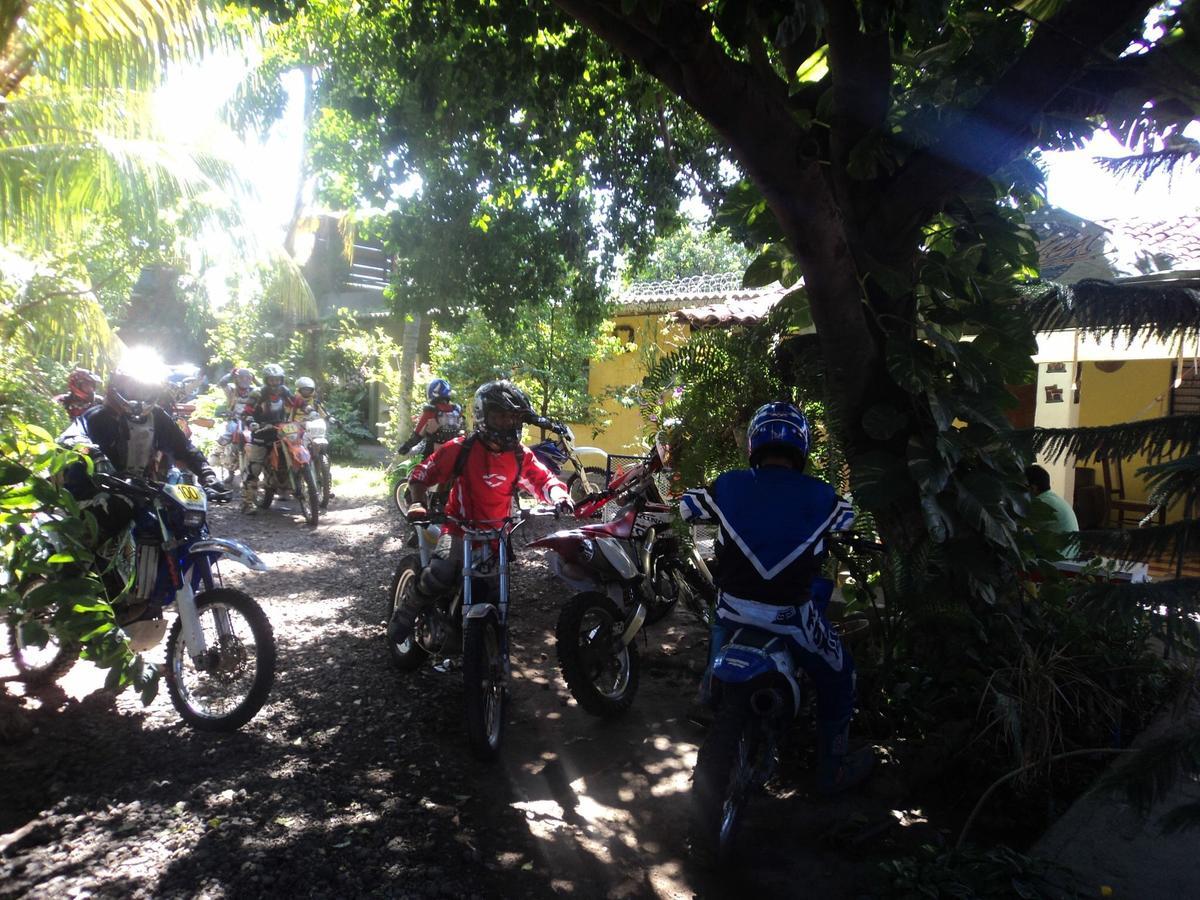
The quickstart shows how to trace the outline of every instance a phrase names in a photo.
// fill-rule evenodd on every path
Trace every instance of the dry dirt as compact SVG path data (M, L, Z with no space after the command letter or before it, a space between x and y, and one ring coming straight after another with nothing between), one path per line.
M213 513L213 534L243 540L260 552L272 571L256 575L229 563L226 580L256 596L272 620L278 644L278 675L269 702L254 720L233 736L198 734L180 723L164 693L147 709L133 696L105 694L96 671L80 663L61 685L30 700L36 732L17 744L0 746L0 897L249 897L253 896L578 897L858 896L869 878L871 838L894 825L886 777L860 797L832 806L807 797L809 747L802 732L772 796L757 799L747 826L745 864L724 880L690 867L686 850L686 804L700 731L684 719L704 657L705 634L682 609L650 631L643 646L642 688L632 711L618 723L596 720L574 705L556 670L552 629L565 589L553 579L540 552L519 549L512 588L513 696L502 758L492 765L474 762L465 748L460 670L398 673L387 664L382 632L386 593L401 546L396 515L379 500L336 499L317 529L307 528L287 503L250 519L227 507Z

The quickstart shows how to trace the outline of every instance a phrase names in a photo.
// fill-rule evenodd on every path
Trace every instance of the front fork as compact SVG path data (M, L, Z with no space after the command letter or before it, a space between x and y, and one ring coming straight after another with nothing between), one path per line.
M498 596L495 603L473 604L473 578L476 574L476 564L483 561L483 551L491 543L489 538L476 538L468 534L463 534L463 563L462 613L464 621L469 618L489 615L491 609L495 609L498 615L500 647L504 668L504 681L506 685L511 678L511 669L507 625L508 599L508 542L502 536L498 542Z
M207 590L213 589L213 574L207 559L195 561L191 572L182 573L179 584L175 591L175 607L180 620L182 638L189 654L196 663L204 659L208 649L196 602L197 587ZM214 607L213 613L218 635L224 638L233 634L233 626L227 610Z

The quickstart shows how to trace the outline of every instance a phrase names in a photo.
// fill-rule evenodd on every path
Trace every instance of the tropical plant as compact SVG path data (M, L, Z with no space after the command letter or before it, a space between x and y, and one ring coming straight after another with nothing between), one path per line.
M538 413L569 422L592 424L597 420L598 399L588 393L588 363L605 359L617 351L618 340L611 336L611 324L603 320L579 322L575 310L565 304L536 305L519 304L501 328L491 323L480 310L468 315L463 326L453 331L435 330L431 338L430 371L450 380L465 398L479 385L498 378L509 378L528 392Z
M159 671L130 650L125 634L117 628L114 613L94 566L95 520L60 486L62 470L71 465L91 465L90 461L73 451L57 447L47 431L7 416L0 418L0 510L0 605L7 623L21 629L25 642L41 646L51 637L81 647L83 657L110 671L105 684L111 690L135 685L147 704L156 694Z

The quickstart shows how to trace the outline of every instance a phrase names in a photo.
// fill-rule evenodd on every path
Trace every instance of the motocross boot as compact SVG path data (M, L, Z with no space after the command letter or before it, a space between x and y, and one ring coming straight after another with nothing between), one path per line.
M817 793L823 796L832 796L855 787L862 783L869 775L875 762L873 750L867 746L851 753L847 751L850 716L839 720L817 721L817 764L816 787Z
M254 515L257 511L257 481L250 481L248 480L243 482L242 491L242 500L241 513L248 515Z
M418 584L414 586L412 592L406 595L395 609L387 627L388 639L395 644L402 644L412 636L416 617L422 610L433 603L435 598L430 597L423 592Z

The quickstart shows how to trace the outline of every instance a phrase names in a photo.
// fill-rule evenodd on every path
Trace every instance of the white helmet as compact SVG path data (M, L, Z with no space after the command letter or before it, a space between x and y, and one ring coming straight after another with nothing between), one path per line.
M298 393L307 398L312 396L315 392L316 388L315 381L311 378L307 376L303 376L298 378L295 384Z

